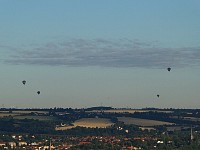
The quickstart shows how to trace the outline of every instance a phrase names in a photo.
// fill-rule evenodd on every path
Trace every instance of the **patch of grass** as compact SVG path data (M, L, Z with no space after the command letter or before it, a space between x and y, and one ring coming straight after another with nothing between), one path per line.
M48 116L35 116L27 115L25 116L14 116L13 119L20 119L18 120L25 119L32 119L42 121L52 121L58 119L56 117Z
M140 126L151 126L166 125L173 125L174 123L167 122L154 120L144 119L135 118L127 117L118 117L118 121L124 122L124 124L128 124L126 125L132 124Z

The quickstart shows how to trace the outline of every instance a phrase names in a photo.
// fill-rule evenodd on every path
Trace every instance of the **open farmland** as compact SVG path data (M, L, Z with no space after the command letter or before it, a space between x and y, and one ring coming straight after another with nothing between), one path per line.
M0 118L12 116L16 116L20 114L17 113L13 113L5 112L0 112Z
M66 125L64 126L59 126L55 128L56 131L65 130L71 129L77 127L75 126Z
M184 117L184 120L188 120L193 121L195 122L200 121L200 118L194 117Z
M105 128L110 126L114 124L114 123L111 122L110 119L102 118L81 118L83 119L76 120L73 124L73 126L69 126L65 125L67 126L56 127L56 130L65 130L77 127L77 126L91 128L97 128L95 127L101 128Z
M46 114L49 112L47 111L38 111L24 110L16 110L12 111L12 113L10 113L10 114L14 113L12 114L24 114L37 113ZM2 113L6 114L10 112L8 111L0 111L0 115Z
M141 110L131 109L112 109L110 110L101 110L105 113L129 113L142 112L147 112L145 110ZM102 111L100 110L93 110L91 111L86 111L89 112L94 112L97 113Z
M173 113L173 111L169 111L159 110L149 110L135 109L111 109L109 110L102 110L104 113L129 113L142 112L140 113L145 112L151 112L149 111L156 112L171 113ZM91 111L87 111L90 112L97 112L95 113L100 112L101 112L101 110L93 110Z
M23 116L13 116L14 119L31 119L43 121L47 121L56 120L57 118L50 116L36 116L27 115Z
M126 124L128 124L126 125L132 124L140 126L151 126L166 125L173 125L173 123L166 122L153 120L145 119L134 118L128 117L118 117L118 121L124 122Z
M17 119L19 118L23 118L24 119L26 117L27 119L31 116L31 119L32 119L33 115L32 117L31 114L30 116L28 115L28 114L35 113L44 114L45 115L49 113L46 111L33 111L29 110L31 111L27 110L29 111L25 110L18 110L20 111L16 110L14 111L9 112L11 111L0 111L0 118L7 117L11 116ZM23 116L26 115L28 116ZM37 115L36 118L38 117Z
M93 128L97 128L95 127L101 128L105 128L111 126L113 123L109 120L111 119L99 118L83 118L81 119L80 119L74 122L74 126L88 127Z

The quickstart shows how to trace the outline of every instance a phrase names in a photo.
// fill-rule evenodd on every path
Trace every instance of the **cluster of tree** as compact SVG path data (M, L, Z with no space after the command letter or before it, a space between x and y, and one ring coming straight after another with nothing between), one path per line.
M13 133L11 132L18 133L22 133L39 134L43 134L54 133L55 131L55 123L51 121L42 121L31 119L27 119L17 120L10 118L12 119L6 119L2 118L4 119L0 119L0 131L7 132Z
M86 111L101 110L99 111L108 110L114 109L112 107L100 106L98 107L92 107L84 109Z

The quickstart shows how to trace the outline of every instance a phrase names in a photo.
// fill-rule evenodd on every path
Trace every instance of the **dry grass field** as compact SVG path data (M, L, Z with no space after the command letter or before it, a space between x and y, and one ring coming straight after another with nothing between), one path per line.
M200 118L192 117L184 117L184 120L188 120L193 121L195 122L200 121Z
M56 131L65 130L71 129L77 127L75 126L65 125L67 126L63 126L57 127L55 129Z
M59 130L65 130L77 127L77 126L91 128L97 128L95 127L101 128L105 128L110 126L114 124L114 123L111 122L110 119L102 118L84 118L77 120L72 124L75 126L69 126L57 127L54 129Z
M14 113L2 112L0 112L0 118L11 116L16 116L20 114Z
M136 118L126 117L118 117L118 120L124 122L126 124L132 124L140 126L145 126L143 127L147 126L152 127L152 126L163 125L173 125L173 123L166 122L153 120L143 119Z
M93 128L97 128L95 127L101 128L105 128L111 126L113 123L109 120L111 119L99 118L83 118L81 119L80 119L74 122L74 126L88 127Z

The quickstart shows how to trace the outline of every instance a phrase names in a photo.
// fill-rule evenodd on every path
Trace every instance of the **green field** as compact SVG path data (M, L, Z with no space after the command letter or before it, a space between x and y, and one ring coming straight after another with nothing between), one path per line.
M28 115L24 116L13 116L13 119L31 119L43 121L52 121L58 119L56 117L48 116L35 116Z
M161 121L154 120L144 119L135 118L127 117L118 117L118 121L124 122L124 124L128 124L126 125L132 124L140 126L145 126L143 127L147 126L151 126L166 125L173 125L173 123Z

